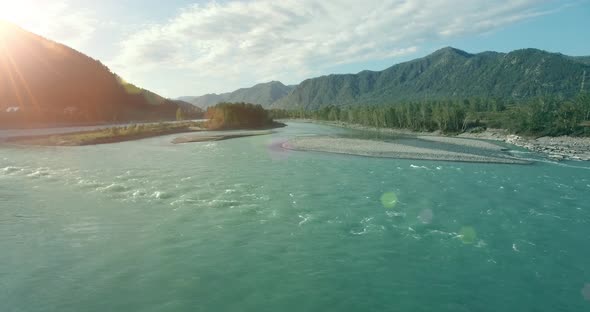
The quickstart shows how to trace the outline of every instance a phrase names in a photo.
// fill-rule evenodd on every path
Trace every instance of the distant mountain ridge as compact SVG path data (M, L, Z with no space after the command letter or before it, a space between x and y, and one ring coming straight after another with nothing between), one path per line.
M516 50L509 53L487 52L473 54L448 46L425 57L392 66L382 71L363 71L356 74L345 74L331 75L308 79L302 82L291 92L271 105L271 108L296 109L300 108L314 110L330 105L343 106L366 105L377 105L409 100L440 99L474 97L518 100L545 95L551 95L569 98L579 93L583 85L584 78L590 80L589 57L574 57L533 49Z
M208 94L200 96L184 96L179 98L179 99L193 104L201 108L205 108L223 102L245 102L255 104L259 104L265 107L269 107L278 100L288 95L294 88L294 86L287 86L278 81L272 81L270 82L257 84L249 88L243 88L230 92L219 94Z
M571 59L577 62L584 63L582 64L590 65L590 56L567 56Z
M15 25L0 20L0 126L5 127L9 126L40 125L94 123L173 119L178 108L196 113L197 109L183 102L166 99L154 93L125 82L100 62L64 45L55 42L29 32Z

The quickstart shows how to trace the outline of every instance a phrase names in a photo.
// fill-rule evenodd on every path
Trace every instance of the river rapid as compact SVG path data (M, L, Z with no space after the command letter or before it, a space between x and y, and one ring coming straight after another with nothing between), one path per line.
M590 259L590 168L586 163L538 161L531 165L508 165L373 158L313 152L283 150L282 143L295 136L320 135L367 137L366 133L315 124L290 123L273 134L222 141L175 145L171 142L177 135L113 144L77 147L40 147L0 146L0 311L450 311L585 311L590 309ZM515 147L515 155L532 159L541 158Z

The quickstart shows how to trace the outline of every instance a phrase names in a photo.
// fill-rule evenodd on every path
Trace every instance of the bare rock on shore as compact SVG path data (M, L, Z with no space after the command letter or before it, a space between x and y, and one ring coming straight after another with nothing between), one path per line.
M590 161L590 138L586 137L573 137L567 136L551 137L529 138L512 134L508 134L506 130L498 129L489 129L481 133L476 134L466 133L459 135L460 137L471 138L481 138L493 140L498 140L536 152L544 155L548 158L554 160L567 160Z
M336 153L362 156L394 158L449 161L475 162L482 163L523 164L528 164L528 161L523 160L511 157L487 156L465 153L454 152L428 148L418 147L395 143L359 139L328 137L299 137L290 140L283 144L284 148L296 150L312 151Z
M484 131L478 132L465 132L458 135L457 136L457 137L464 138L481 139L488 140L501 141L505 141L506 137L510 134L507 130L503 129L495 129L489 128Z
M567 136L555 137L528 138L511 134L507 129L502 129L488 128L483 131L462 133L454 137L459 139L466 139L500 141L527 149L544 155L548 158L554 160L567 160L590 161L590 138L586 137L571 137ZM417 132L405 129L376 128L339 122L318 122L320 123L353 129L374 131L411 136L416 136L423 140L434 141L453 144L450 140L446 140L445 138L453 139L453 137L443 137L437 132ZM466 145L470 142L460 141L454 141L455 144L466 146L484 148L481 146ZM314 121L310 120L309 122L319 123Z
M569 160L586 161L590 160L590 138L562 136L558 137L542 137L534 139L532 138L526 138L515 135L508 135L504 142L528 149L529 150L543 154L550 159L559 161L560 160Z
M550 158L559 160L563 159L574 160L581 160L586 161L590 160L590 138L584 137L577 137L561 136L559 137L543 137L532 140L520 140L524 142L523 146L532 150L543 153L548 154Z

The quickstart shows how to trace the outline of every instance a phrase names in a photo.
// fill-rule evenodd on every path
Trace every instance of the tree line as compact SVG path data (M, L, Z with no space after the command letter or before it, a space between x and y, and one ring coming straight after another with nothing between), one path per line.
M487 128L503 128L515 133L530 135L547 135L551 136L568 135L590 136L590 96L587 92L569 100L564 100L552 97L545 97L533 99L522 102L512 102L499 99L462 99L414 101L395 103L387 105L340 107L332 105L312 111L302 109L294 110L283 110L275 109L271 110L271 117L276 118L301 118L343 122L379 128L392 128L409 129L417 131L434 131L438 130L445 133L458 133L468 131L481 131Z
M262 106L248 103L220 103L216 105L208 108L205 114L205 118L209 119L206 126L211 129L250 129L263 128L272 125L273 121L268 112Z

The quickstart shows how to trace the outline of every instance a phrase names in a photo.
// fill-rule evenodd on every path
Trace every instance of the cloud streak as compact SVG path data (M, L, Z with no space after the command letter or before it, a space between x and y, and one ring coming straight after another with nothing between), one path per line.
M275 1L263 0L248 2L235 1L191 6L182 10L173 18L164 23L146 25L142 30L128 36L121 44L120 53L112 63L118 69L133 76L137 76L163 69L190 71L193 78L204 88L219 89L220 84L228 90L246 83L252 83L275 79L298 81L311 76L321 74L333 66L371 60L383 60L414 53L426 42L489 32L513 23L528 19L545 13L540 8L545 1L528 0L502 1L473 0L469 1L441 0L437 1L417 0L411 1L399 0L385 1L369 0L363 1L349 0L333 1L293 0Z

